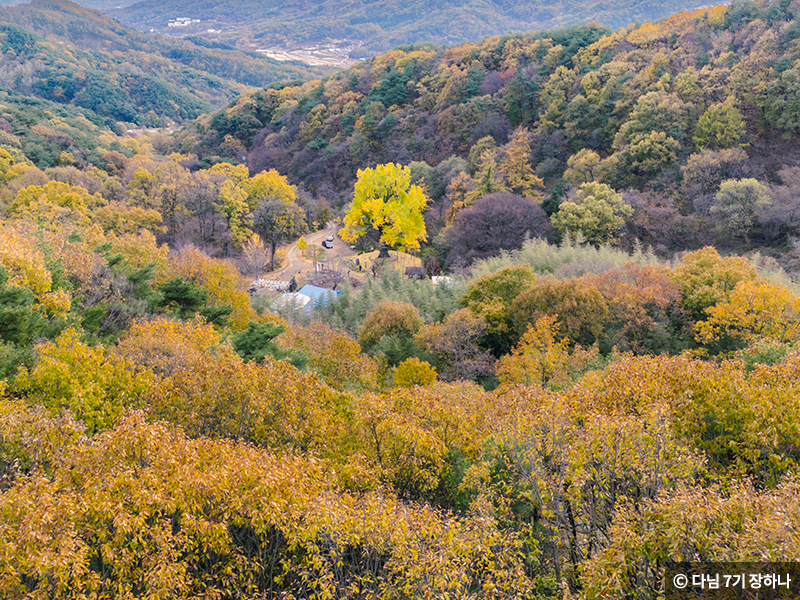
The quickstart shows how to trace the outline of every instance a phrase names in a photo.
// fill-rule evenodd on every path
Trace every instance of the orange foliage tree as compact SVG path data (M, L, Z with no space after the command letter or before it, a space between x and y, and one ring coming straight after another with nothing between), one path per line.
M666 350L671 350L687 343L688 315L681 306L681 289L666 268L630 263L621 268L585 278L605 297L609 311L605 326L607 339L606 344L624 351L657 353Z

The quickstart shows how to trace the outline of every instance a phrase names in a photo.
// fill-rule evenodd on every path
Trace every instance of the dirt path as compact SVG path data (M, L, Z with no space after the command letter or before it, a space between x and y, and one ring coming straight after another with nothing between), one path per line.
M323 230L306 235L305 238L308 244L317 246L317 262L333 267L340 260L357 254L349 245L338 237L338 226L333 222L329 222ZM309 281L314 275L314 264L312 260L303 258L297 245L293 243L285 248L285 266L268 275L270 279L285 281L290 281L294 276L298 280ZM375 251L359 255L360 263L365 267L363 271L353 271L347 270L347 276L353 284L363 283L364 279L370 275L369 266L375 262L379 251ZM391 251L390 265L402 271L409 266L422 266L419 258L403 253ZM333 248L327 249L321 247L322 242L330 235L334 235Z
M286 281L290 281L292 277L313 273L313 261L304 259L300 254L299 249L295 243L286 248L286 266L270 274L270 278ZM353 253L345 243L337 237L333 243L334 248L330 250L318 249L318 261L326 261L333 257L345 256ZM329 222L323 230L304 236L308 244L320 246L322 242L330 235L336 236L338 228L334 222Z

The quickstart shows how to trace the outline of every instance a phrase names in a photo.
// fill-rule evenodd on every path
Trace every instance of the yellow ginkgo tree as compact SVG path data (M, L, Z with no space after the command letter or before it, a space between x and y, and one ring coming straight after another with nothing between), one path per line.
M355 185L353 203L344 220L345 227L340 233L342 240L353 242L373 229L378 231L381 248L379 258L388 258L388 248L396 247L402 250L418 249L420 240L425 239L425 229L423 211L428 201L421 187L411 184L411 173L409 167L389 163L358 171L358 179Z

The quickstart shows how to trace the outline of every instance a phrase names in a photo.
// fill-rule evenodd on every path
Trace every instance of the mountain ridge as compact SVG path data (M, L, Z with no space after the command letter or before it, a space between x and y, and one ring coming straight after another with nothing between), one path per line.
M424 181L434 202L428 223L432 239L442 229L454 181L484 195L505 184L496 172L511 151L510 142L520 129L525 143L514 151L527 158L528 167L542 182L542 207L552 216L582 183L596 181L624 193L627 203L636 209L629 240L637 239L664 252L719 243L741 244L710 211L722 181L754 178L774 188L777 201L751 222L750 240L757 238L765 245L784 243L800 231L794 218L796 190L791 169L800 165L800 154L789 140L800 133L800 111L795 100L800 63L798 15L786 3L738 2L731 6L681 13L663 21L629 27L611 34L599 27L580 27L530 34L509 34L449 48L426 45L407 46L373 57L329 78L280 90L263 90L243 96L215 114L205 115L176 135L173 146L211 162L240 161L244 147L250 172L274 169L338 207L349 202L359 170L388 162L411 166L415 181Z
M180 122L222 105L248 90L280 81L317 77L329 71L298 64L280 63L259 55L245 53L234 48L214 47L191 40L176 40L135 30L100 12L66 0L35 0L30 4L0 9L0 44L4 53L0 63L0 86L53 101L90 108L119 121L141 123L144 114L152 112L151 121L165 119Z
M264 42L294 44L345 38L360 40L372 53L400 45L425 42L452 44L498 34L553 28L597 22L614 29L638 21L659 19L674 13L699 7L697 0L680 0L666 8L661 3L647 0L625 0L613 5L597 0L561 0L556 3L540 1L525 4L492 0L453 1L434 4L420 0L378 0L371 2L359 0L319 0L312 2L298 0L288 3L248 0L196 3L186 0L171 2L168 7L156 0L143 0L129 6L107 12L121 21L141 29L166 30L168 19L181 16L200 20L204 29L209 24L221 29L220 39L230 40L237 36L245 43L260 40Z

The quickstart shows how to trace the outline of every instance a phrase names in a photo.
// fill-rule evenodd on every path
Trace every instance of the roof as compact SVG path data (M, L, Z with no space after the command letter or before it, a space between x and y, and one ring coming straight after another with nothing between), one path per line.
M431 280L434 285L441 285L444 287L452 283L453 283L453 279L449 276L431 276Z
M307 306L312 300L309 296L297 293L285 293L273 302L273 307L276 309L282 309L290 306L299 308Z
M329 294L339 295L339 291L335 291L320 287L308 284L305 284L301 289L297 291L297 293L305 295L311 298L316 301L318 299L327 297L328 293Z
M324 306L330 302L330 295L337 295L341 292L307 284L302 287L297 293L309 297L315 306L323 305Z
M308 310L315 306L326 306L330 301L330 295L337 295L341 292L315 286L309 284L294 293L285 293L273 302L274 309L281 309L290 306L297 308L304 308Z

